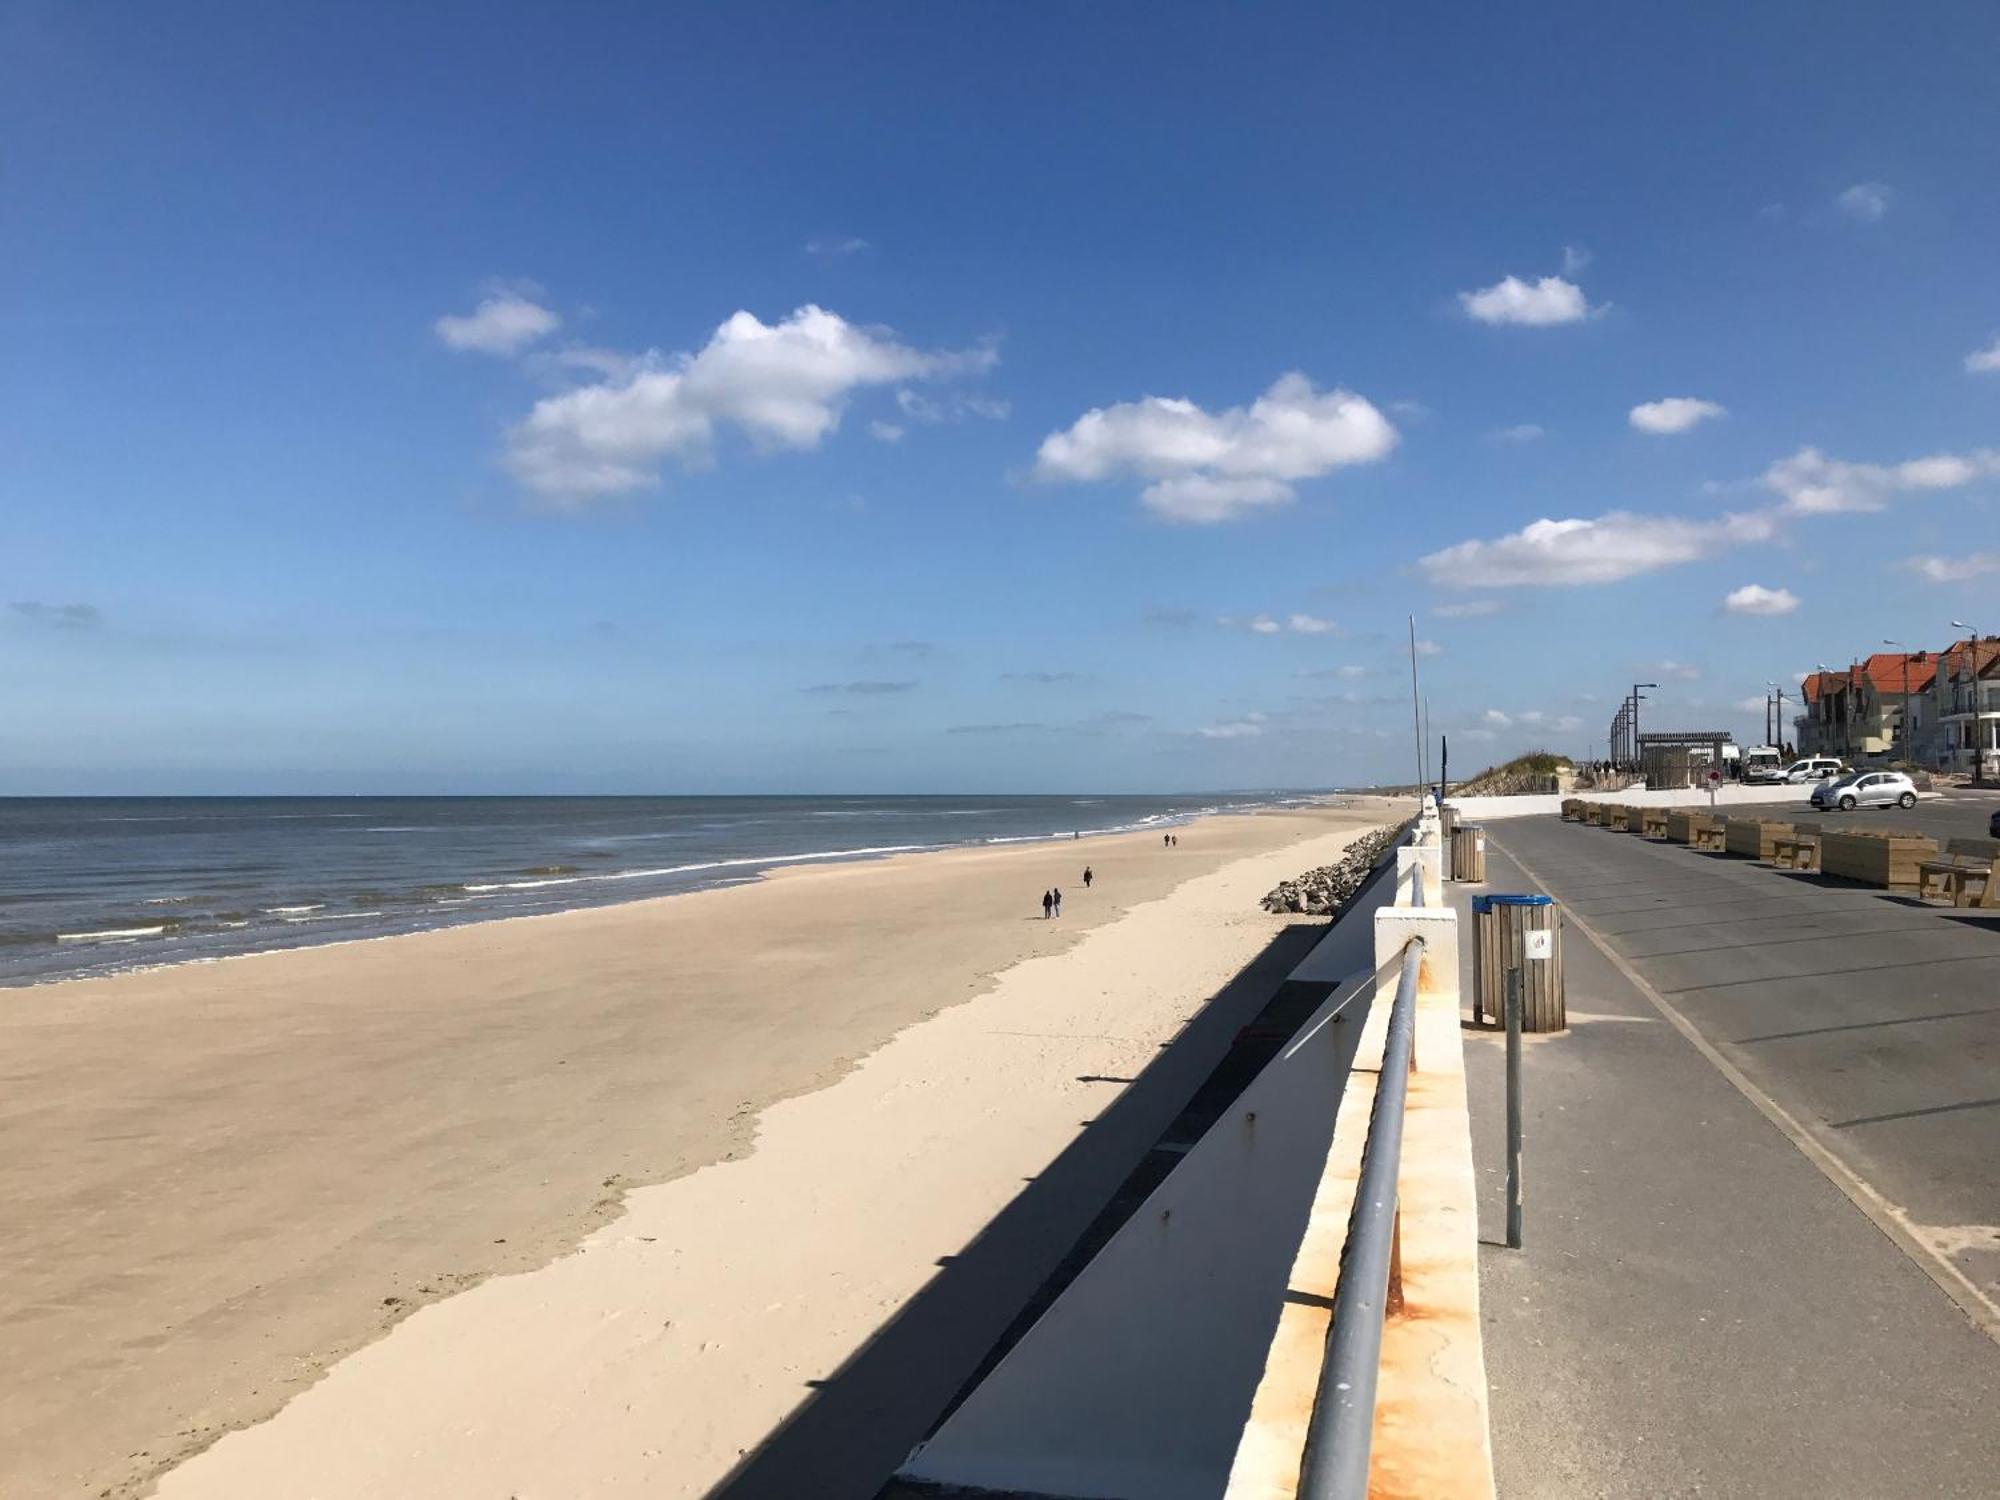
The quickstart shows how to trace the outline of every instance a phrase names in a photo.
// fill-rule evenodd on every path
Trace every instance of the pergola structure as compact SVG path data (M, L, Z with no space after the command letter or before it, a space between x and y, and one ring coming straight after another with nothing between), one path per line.
M1649 788L1664 789L1684 787L1690 784L1692 769L1698 758L1719 769L1722 763L1722 747L1734 738L1726 731L1675 731L1641 733L1636 736L1638 754Z

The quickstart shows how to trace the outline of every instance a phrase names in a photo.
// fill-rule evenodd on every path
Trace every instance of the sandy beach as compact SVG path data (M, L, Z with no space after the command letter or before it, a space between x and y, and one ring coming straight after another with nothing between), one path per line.
M0 1496L167 1496L702 1495L988 1221L1287 922L1255 906L1275 881L1326 861L1387 810L1362 804L1201 820L1170 850L1152 833L786 869L752 886L1 993L0 1326ZM1067 895L1062 921L1041 920L1040 891L1059 882Z

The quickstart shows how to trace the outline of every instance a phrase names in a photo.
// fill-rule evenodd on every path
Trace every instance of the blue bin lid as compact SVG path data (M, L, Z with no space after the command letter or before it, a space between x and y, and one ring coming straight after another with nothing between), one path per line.
M1475 913L1487 913L1496 905L1507 906L1541 907L1553 904L1551 896L1543 894L1490 894L1473 896L1473 909Z

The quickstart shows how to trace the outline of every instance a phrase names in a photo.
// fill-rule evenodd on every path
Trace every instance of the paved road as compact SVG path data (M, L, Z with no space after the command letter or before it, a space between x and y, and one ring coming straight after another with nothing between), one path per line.
M1900 895L1540 817L1488 830L1550 892L1586 921L1714 1045L1808 1128L1814 1137L1900 1212L1994 1300L2000 1303L2000 912L1954 911ZM1836 815L1834 822L1917 825L1929 832L1985 821L1990 801L1959 797L1902 811Z
M1481 1186L1482 1304L1497 1468L1503 1500L1580 1500L1584 1497L1755 1496L1762 1500L1871 1500L1908 1496L1992 1497L2000 1459L2000 1348L1661 1012L1617 964L1572 928L1566 946L1571 1029L1527 1045L1526 1248L1502 1249L1502 1048L1493 1033L1468 1033L1468 1078ZM1536 888L1505 853L1517 847L1555 891L1592 910L1608 945L1646 973L1733 938L1719 962L1749 972L1792 961L1800 970L1836 967L1808 958L1821 938L1790 943L1797 925L1875 903L1877 917L1962 946L2000 938L1851 892L1845 893L1608 832L1539 820L1491 824L1490 890ZM1779 1042L1747 1042L1754 1035L1848 1023L1777 986L1769 1002L1726 988L1703 1006L1693 991L1676 994L1726 1052L1775 1087L1807 1076L1827 1059L1812 1050L1842 1037L1883 1039L1935 1029L1923 1023ZM1978 1196L1962 1164L1941 1191ZM1980 1110L1924 1118L1969 1131ZM1920 1092L1942 1081L1922 1067L1901 1086ZM1449 887L1462 908L1470 889ZM1746 1029L1727 1007L1751 1013Z

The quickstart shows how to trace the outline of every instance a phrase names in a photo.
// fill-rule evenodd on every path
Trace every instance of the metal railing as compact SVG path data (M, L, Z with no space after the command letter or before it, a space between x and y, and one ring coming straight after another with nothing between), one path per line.
M1399 1174L1403 1129L1414 1042L1415 1006L1424 942L1413 936L1403 950L1401 972L1394 997L1356 1193L1337 1280L1334 1309L1297 1491L1304 1500L1366 1500L1384 1317L1390 1309L1397 1249ZM1418 872L1416 903L1422 904L1422 880Z

